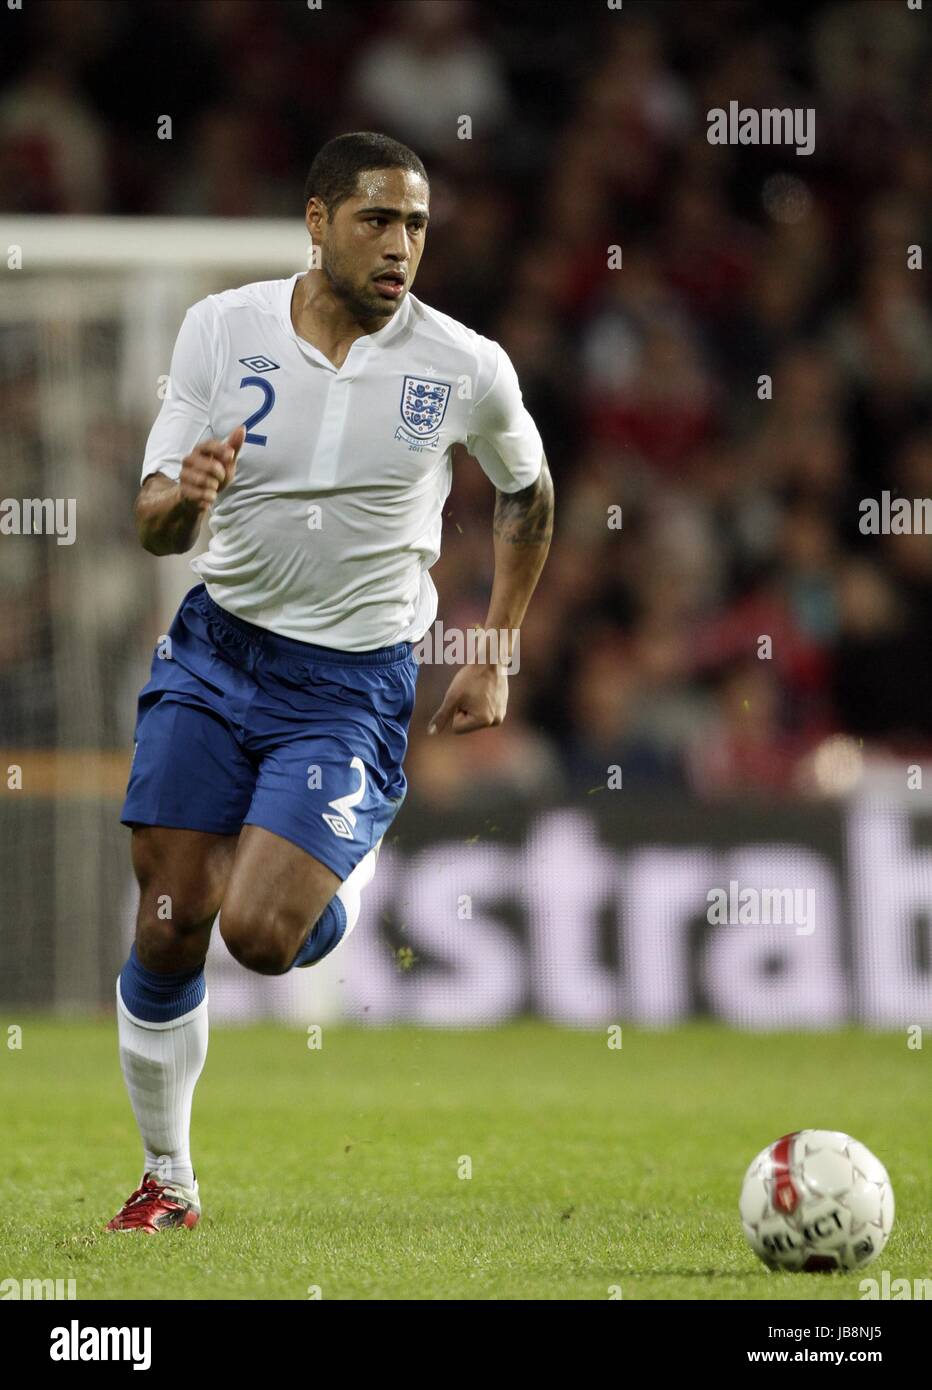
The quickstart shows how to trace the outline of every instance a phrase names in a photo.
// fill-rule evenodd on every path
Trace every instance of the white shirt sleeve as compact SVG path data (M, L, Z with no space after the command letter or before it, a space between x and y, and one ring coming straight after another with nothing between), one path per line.
M211 437L210 410L213 382L213 355L204 303L202 301L188 309L178 334L172 356L167 393L148 437L140 482L158 470L177 482L180 476L182 459L202 440Z
M496 359L492 383L483 396L475 403L466 442L467 450L475 456L486 474L499 491L513 493L531 485L540 474L543 458L543 443L533 420L524 405L516 371L507 354L497 343L493 343Z

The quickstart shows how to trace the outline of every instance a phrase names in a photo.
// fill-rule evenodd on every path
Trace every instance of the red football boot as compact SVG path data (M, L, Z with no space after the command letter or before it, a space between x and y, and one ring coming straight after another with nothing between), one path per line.
M111 1231L142 1231L149 1234L155 1234L162 1230L179 1227L191 1228L198 1222L200 1215L197 1184L191 1189L175 1184L157 1182L149 1173L145 1173L139 1188L131 1194L115 1217L104 1228Z

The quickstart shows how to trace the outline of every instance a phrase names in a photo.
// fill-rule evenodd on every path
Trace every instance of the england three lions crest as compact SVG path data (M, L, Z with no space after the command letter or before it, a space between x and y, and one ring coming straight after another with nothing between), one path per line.
M445 414L451 390L450 384L405 375L400 408L403 421L413 435L420 439L436 434L439 430Z

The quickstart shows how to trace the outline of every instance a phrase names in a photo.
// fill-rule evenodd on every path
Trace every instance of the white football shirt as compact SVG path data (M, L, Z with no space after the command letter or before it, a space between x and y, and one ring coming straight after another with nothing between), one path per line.
M248 426L233 481L209 512L210 549L190 562L217 604L248 621L294 639L349 651L369 650L421 637L437 616L437 592L428 572L440 554L442 508L452 483L451 448L463 442L498 490L511 493L534 483L541 469L544 446L523 401L515 369L501 346L407 295L384 328L355 340L340 370L293 330L290 301L300 271L288 279L257 283L206 297L187 311L174 348L168 392L148 440L141 479L159 470L177 481L183 457L204 438L225 438L239 423Z

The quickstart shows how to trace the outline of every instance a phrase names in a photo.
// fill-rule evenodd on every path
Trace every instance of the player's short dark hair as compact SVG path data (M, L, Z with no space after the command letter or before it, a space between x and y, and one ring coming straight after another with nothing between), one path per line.
M322 147L312 162L305 184L305 205L315 195L323 202L331 217L342 202L356 192L359 174L367 169L404 168L428 181L426 170L420 158L409 148L391 137L375 132L356 132L335 137Z

